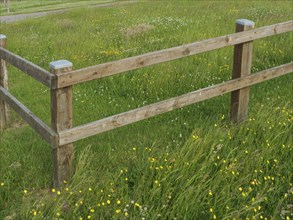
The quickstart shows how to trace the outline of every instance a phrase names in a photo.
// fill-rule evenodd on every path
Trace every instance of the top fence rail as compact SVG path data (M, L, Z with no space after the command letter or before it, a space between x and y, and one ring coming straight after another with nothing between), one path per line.
M60 88L96 79L101 78L136 69L173 60L217 49L223 48L229 46L247 42L287 32L293 30L293 20L285 22L250 30L236 33L196 42L180 46L149 53L132 57L110 62L68 72L58 75L55 87Z
M49 88L52 86L52 82L54 78L55 80L55 75L38 66L27 60L11 52L4 48L0 47L0 59L2 59L6 61L19 69L25 73L26 73Z
M218 49L267 37L291 31L293 30L293 20L259 28L218 37L179 46L132 57L106 63L63 73L57 76L47 71L25 59L5 49L0 47L0 58L6 61L29 75L46 86L52 88L61 88L84 82L85 82L113 75L136 69L153 65L193 55Z

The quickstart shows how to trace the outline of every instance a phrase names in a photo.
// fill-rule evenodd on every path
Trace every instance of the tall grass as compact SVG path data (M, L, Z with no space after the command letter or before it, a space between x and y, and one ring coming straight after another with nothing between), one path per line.
M241 125L230 125L229 120L229 94L219 97L80 141L74 144L76 170L72 180L59 190L51 188L52 167L50 147L27 126L20 128L11 128L1 132L0 153L0 184L0 218L10 217L16 219L88 219L126 219L213 219L266 219L291 218L292 190L292 101L292 74L251 87L249 120ZM1 26L1 32L8 36L8 49L46 69L52 60L66 59L72 62L76 69L217 36L233 33L236 19L246 18L254 21L258 27L292 19L290 2L255 1L251 2L214 2L174 1L166 2L154 1L109 8L75 10L59 15L50 16ZM198 89L230 79L233 51L233 47L223 49L157 65L115 76L74 86L74 125L81 124ZM9 66L11 92L43 120L50 124L49 90L15 69ZM254 42L252 73L292 61L292 32ZM14 122L19 122L19 118L14 115Z
M19 159L8 167L0 188L2 204L5 208L2 212L3 216L16 214L22 219L50 219L54 218L67 219L91 218L96 219L124 218L137 219L175 219L210 219L214 218L227 219L273 219L290 218L292 199L292 154L292 106L258 105L259 111L245 123L237 126L231 125L224 119L219 119L212 125L206 123L194 130L186 140L184 144L177 148L172 148L168 145L160 146L155 142L151 145L130 145L121 150L115 146L103 151L96 151L95 142L82 149L76 160L76 171L70 183L66 183L63 189L52 189L45 183L41 187L36 184L45 177L49 178L45 182L50 182L48 173L44 175L30 176L31 172L40 170L45 171L41 158L31 160L41 149L29 152L24 151ZM14 179L22 173L24 180ZM18 154L14 152L10 156Z

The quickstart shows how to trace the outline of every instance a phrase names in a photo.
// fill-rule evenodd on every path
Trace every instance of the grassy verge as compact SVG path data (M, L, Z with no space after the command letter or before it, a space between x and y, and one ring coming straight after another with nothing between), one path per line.
M249 120L241 125L230 125L228 121L229 95L222 96L74 143L76 171L71 181L59 191L51 188L52 161L50 147L35 134L29 127L11 128L0 133L0 177L0 218L25 219L110 219L161 219L246 219L272 219L291 218L292 196L292 127L292 86L292 74L251 87ZM75 10L58 15L15 23L2 25L0 31L8 36L8 49L45 68L52 60L67 59L73 63L75 69L212 37L233 33L236 19L246 18L254 21L258 27L292 19L290 2L188 2L156 2L138 3L121 7ZM233 52L233 47L215 51L130 72L121 75L74 86L74 125L81 124L221 82L230 78ZM292 32L254 42L252 73L292 61ZM20 72L9 66L11 92L43 120L49 123L49 91ZM14 115L14 121L20 120Z
M97 4L114 2L116 0L52 0L30 0L16 1L10 0L10 13L7 13L7 8L5 8L3 2L1 2L0 7L0 14L1 16L8 15L20 14L37 12L55 10L72 8L83 7L89 6Z

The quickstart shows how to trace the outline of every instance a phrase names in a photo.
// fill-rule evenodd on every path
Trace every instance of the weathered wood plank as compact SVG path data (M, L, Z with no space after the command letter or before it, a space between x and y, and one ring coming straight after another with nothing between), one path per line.
M46 86L49 87L54 83L52 82L55 78L54 74L51 74L51 73L47 71L27 60L3 48L0 48L0 59L2 59L16 67L25 73L29 75Z
M51 89L51 125L54 131L58 133L64 130L72 128L72 86L62 88L58 89ZM53 167L53 184L55 188L59 187L65 182L63 181L68 181L72 173L73 149L73 143L65 144L57 144L52 147ZM54 75L57 75L67 71L72 71L72 63L65 60L61 60L50 63L51 71Z
M233 69L232 74L232 79L244 77L249 75L251 71L252 55L252 41L244 43L235 45L234 48ZM233 91L231 94L231 122L238 123L245 120L247 116L248 111L249 93L249 87L246 87L239 90ZM240 32L252 29L254 29L254 22L244 19L240 19L236 21L236 32Z
M142 120L192 104L218 96L249 86L293 72L293 62L265 70L239 79L235 79L216 85L202 89L180 96L156 103L116 115L90 123L83 125L74 128L59 132L59 137L60 145L71 143L82 139L88 137L107 131L126 125Z
M13 96L5 89L2 87L0 87L0 99L1 101L5 101L7 103L28 123L36 132L40 134L40 136L50 144L54 144L57 142L57 138L58 134L55 132L48 126L36 116L26 107L18 100Z
M6 102L2 101L0 101L0 129L4 129L8 124L10 119L10 111L9 106ZM5 60L1 59L0 60L0 87L2 87L8 90L8 73L7 66ZM5 48L6 46L7 37L4 35L0 34L0 47Z
M133 57L85 68L65 73L58 75L57 84L56 86L59 88L104 77L110 76L116 74L156 64L181 58L188 56L221 48L246 42L266 37L291 31L293 31L293 20L289 21L264 27L247 31L232 34L215 38L209 39L180 46L149 53Z

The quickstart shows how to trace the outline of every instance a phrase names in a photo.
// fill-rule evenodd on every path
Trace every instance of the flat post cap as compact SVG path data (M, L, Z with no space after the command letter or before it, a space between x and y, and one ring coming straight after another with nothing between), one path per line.
M255 23L252 21L245 19L237 19L236 22L238 24L246 26L253 26L254 28Z
M55 70L65 68L72 67L73 65L72 63L66 60L58 60L60 61L55 61L50 63L50 68Z
M6 35L0 34L0 40L5 39L7 39Z

